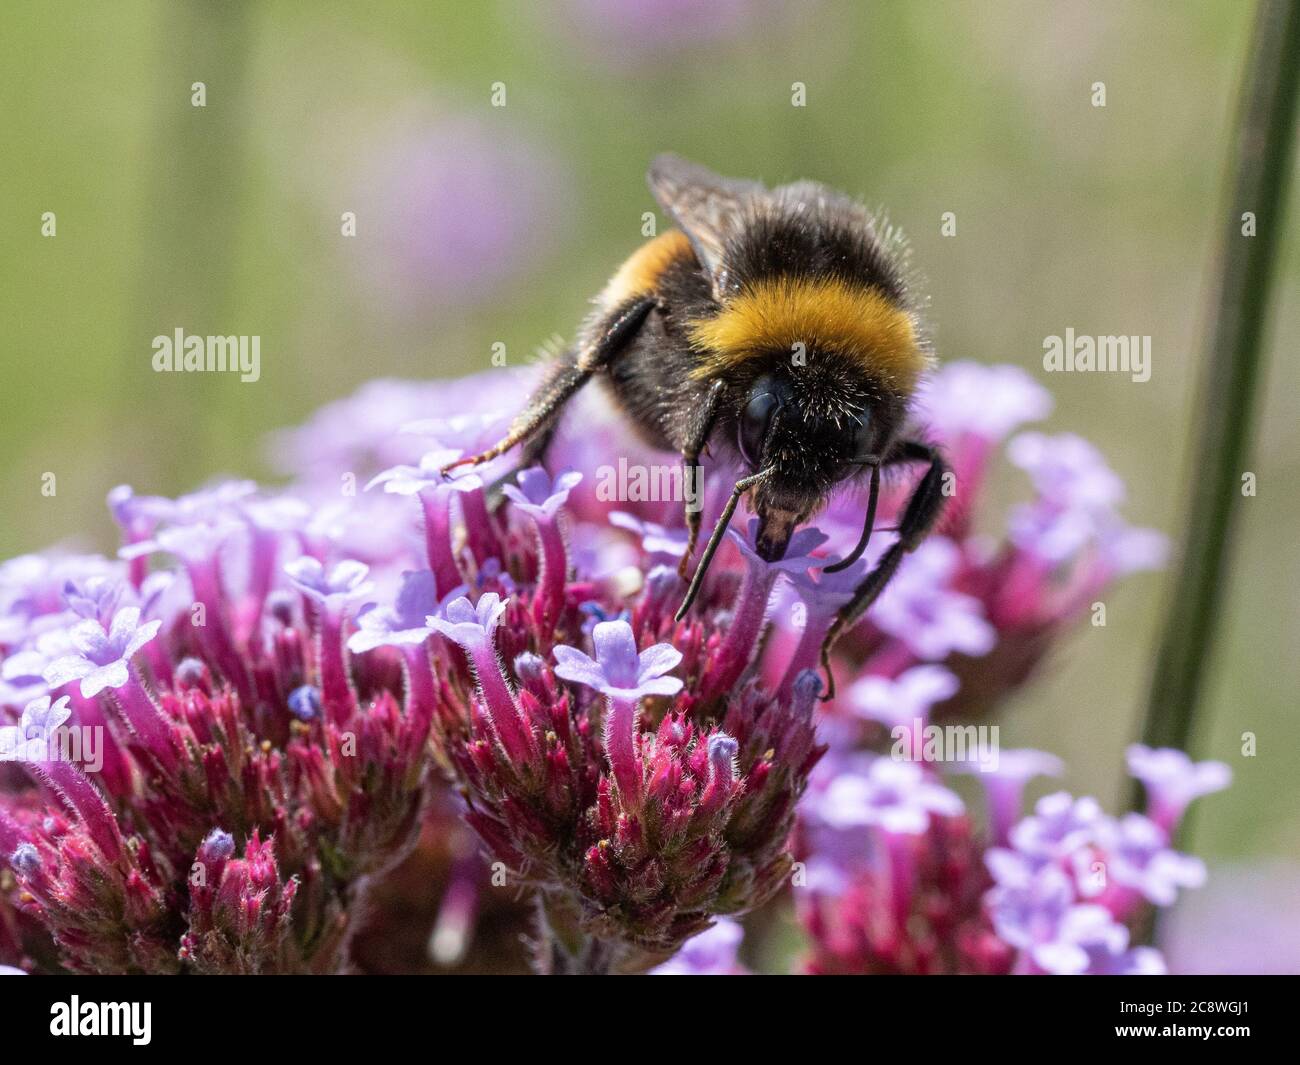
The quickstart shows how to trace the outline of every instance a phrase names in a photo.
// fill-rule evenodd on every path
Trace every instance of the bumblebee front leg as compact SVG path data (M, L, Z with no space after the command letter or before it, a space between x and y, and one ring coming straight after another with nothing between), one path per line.
M928 468L909 499L897 527L899 538L884 554L855 591L852 599L842 607L826 635L821 648L821 666L826 676L827 688L823 701L833 698L835 690L834 681L830 666L830 652L838 637L858 621L878 597L897 570L904 556L918 547L934 526L944 506L943 481L948 466L934 448L916 441L903 441L887 461L887 465L918 461L929 462Z
M525 410L515 419L504 438L480 454L461 458L443 468L444 473L463 465L479 465L494 459L552 426L564 406L596 372L608 365L636 333L655 304L652 297L639 297L628 301L597 323L590 338L561 356L531 397Z
M715 424L722 397L725 391L725 382L717 379L710 387L703 405L693 414L687 442L682 451L683 473L683 483L694 483L694 499L688 497L685 501L685 520L688 531L688 540L684 554L679 564L679 575L685 579L699 536L702 521L703 499L703 488L698 479L688 482L698 464Z

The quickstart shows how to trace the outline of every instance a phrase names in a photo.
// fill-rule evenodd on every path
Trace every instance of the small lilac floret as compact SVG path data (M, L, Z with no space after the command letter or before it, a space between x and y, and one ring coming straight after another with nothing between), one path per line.
M81 680L80 690L83 696L90 698L107 688L117 689L127 684L129 677L128 665L132 657L158 634L161 622L157 620L141 623L139 607L127 607L117 612L108 631L96 620L87 619L76 624L68 631L76 652L55 661L45 671L45 681L54 689L75 680Z

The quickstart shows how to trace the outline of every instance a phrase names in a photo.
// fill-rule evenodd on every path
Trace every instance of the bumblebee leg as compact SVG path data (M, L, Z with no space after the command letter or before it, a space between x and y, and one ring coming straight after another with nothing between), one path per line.
M519 471L543 464L558 427L559 417L553 417L524 440L518 460L510 469L486 487L486 493L489 509L494 513L504 502L503 486L515 483ZM558 383L555 379L573 372L576 356L572 348L558 355L550 366L544 379L536 388L534 397L547 392ZM476 464L489 460L483 454L462 461ZM529 410L536 403L536 398L530 399Z
M827 685L823 701L833 698L835 690L834 681L830 666L830 652L839 636L858 621L878 597L897 570L904 556L919 546L936 522L944 505L942 487L947 465L934 448L916 441L904 441L888 459L886 465L921 461L928 462L928 468L909 499L898 525L899 539L888 549L854 592L853 598L842 608L828 631L821 648L821 665L826 677Z
M687 443L682 452L684 482L698 466L700 457L706 445L715 423L721 399L725 390L725 384L721 379L713 383L708 392L704 404L694 416ZM702 485L695 481L695 498L685 500L685 520L688 531L688 541L678 569L679 575L685 580L698 540L702 522Z
M558 423L558 418L553 420L534 434L524 443L519 460L511 469L487 486L486 493L489 510L495 513L506 500L502 490L506 485L515 483L520 471L540 465L544 465L549 446L554 438Z
M696 569L683 601L675 615L675 621L681 622L689 611L702 586L703 580L740 500L746 491L772 474L774 467L770 467L740 480L736 483L707 543L700 562Z
M652 297L639 297L625 303L596 326L593 338L561 356L545 379L532 395L526 408L515 420L502 440L478 455L463 457L443 468L443 472L465 465L478 465L498 457L517 445L528 441L552 425L564 406L593 375L609 363L635 334L655 304Z

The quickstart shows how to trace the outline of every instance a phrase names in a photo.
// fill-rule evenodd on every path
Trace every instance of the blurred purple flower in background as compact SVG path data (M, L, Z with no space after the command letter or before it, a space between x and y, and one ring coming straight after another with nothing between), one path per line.
M394 124L367 147L361 169L351 174L345 202L356 205L359 233L364 228L366 239L358 243L357 267L374 298L388 308L423 313L430 307L486 303L496 299L504 285L530 271L558 246L570 212L562 191L568 183L557 160L507 122L486 123L469 115L450 114L433 117L414 113Z
M615 72L620 64L631 63L638 66L658 61L671 61L678 53L716 48L730 40L758 32L773 33L786 9L774 0L715 0L703 4L688 0L565 0L552 11L552 20L565 28L565 43L575 39L583 42L586 58Z
M651 970L651 975L698 975L707 976L730 975L746 975L747 971L737 958L744 935L742 924L730 919L721 918L709 929L689 939L671 960Z

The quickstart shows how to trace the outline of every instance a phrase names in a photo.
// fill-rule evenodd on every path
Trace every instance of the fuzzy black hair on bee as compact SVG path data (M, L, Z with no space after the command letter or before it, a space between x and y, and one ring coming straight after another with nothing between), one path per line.
M834 691L829 655L836 638L860 619L909 553L932 530L942 510L944 462L934 449L904 434L911 398L933 358L921 319L906 243L899 232L853 200L812 181L768 189L754 181L728 179L670 154L655 158L647 177L652 194L677 226L645 243L624 262L598 297L574 344L556 358L526 407L497 446L452 465L481 463L523 444L523 464L541 462L564 404L596 374L648 444L680 454L685 465L694 468L706 446L731 458L743 471L700 557L678 616L689 611L733 513L745 494L759 523L755 549L768 560L781 559L792 536L844 482L865 481L869 491L862 535L854 551L827 570L843 569L863 555L873 529L882 471L906 463L926 466L897 524L898 540L881 556L839 613L822 647L828 698ZM687 506L688 548L681 565L684 577L701 532L699 512Z

